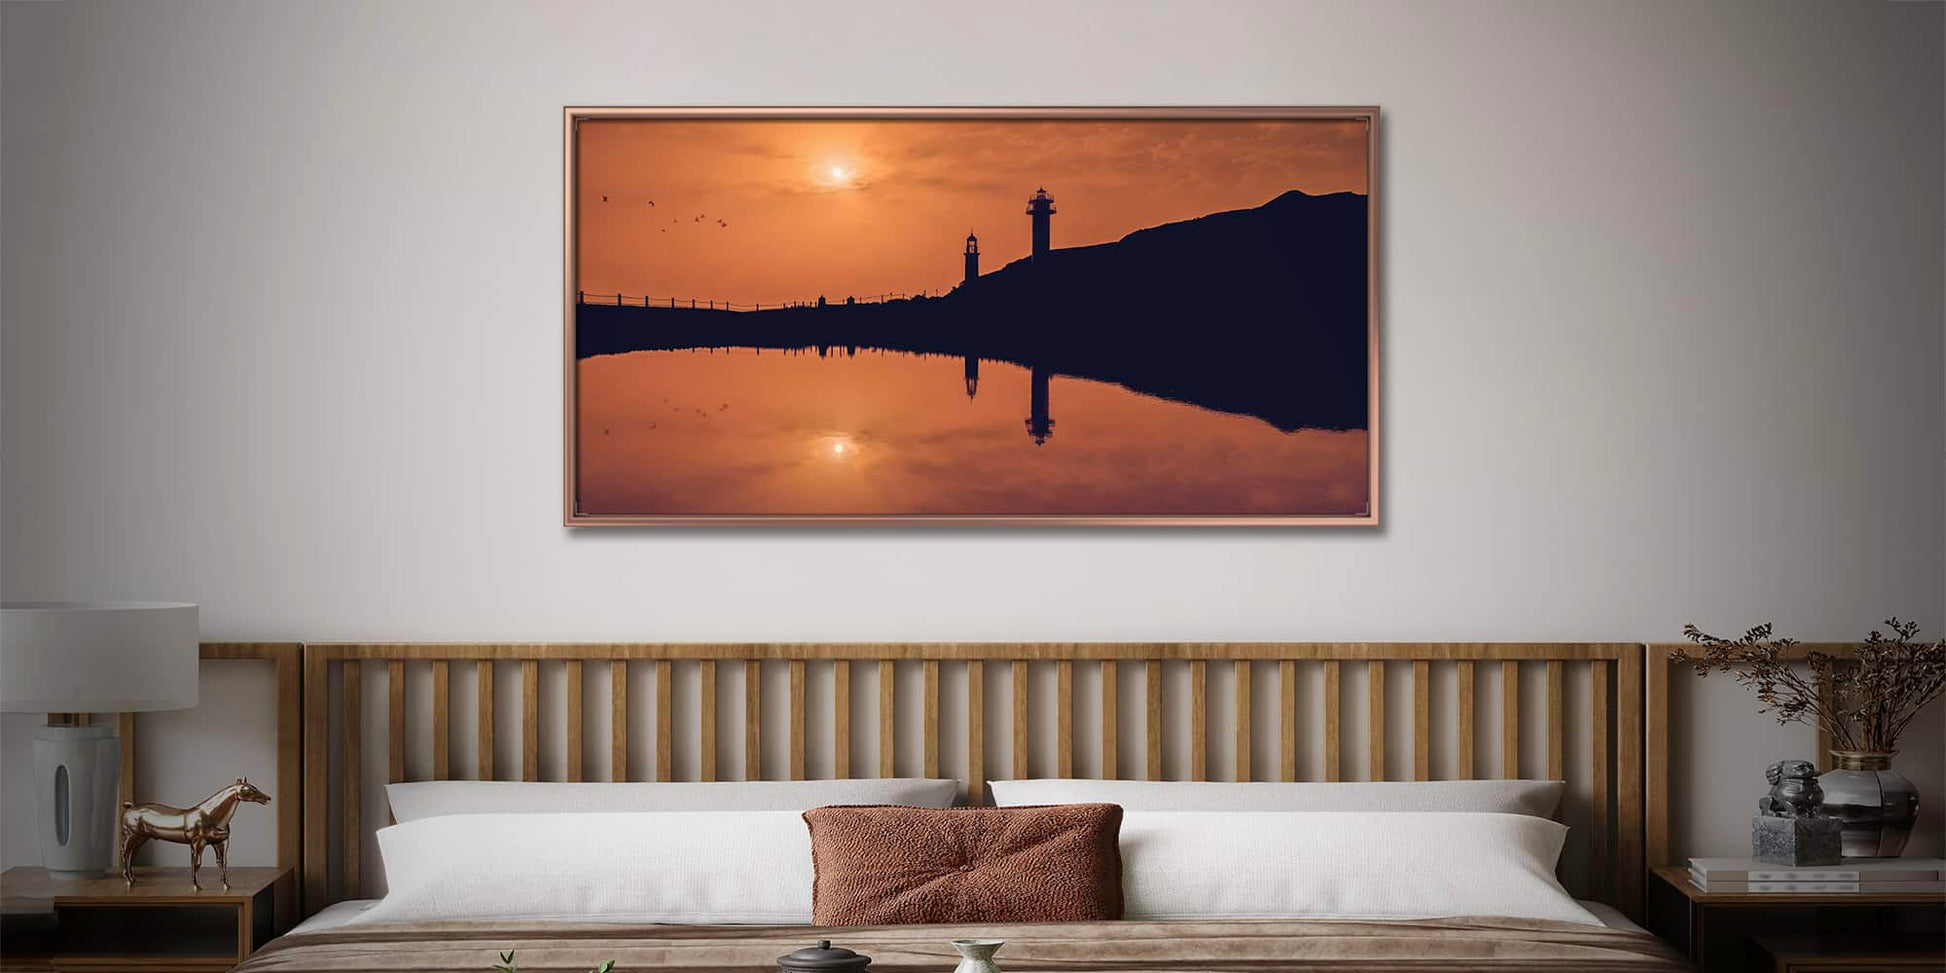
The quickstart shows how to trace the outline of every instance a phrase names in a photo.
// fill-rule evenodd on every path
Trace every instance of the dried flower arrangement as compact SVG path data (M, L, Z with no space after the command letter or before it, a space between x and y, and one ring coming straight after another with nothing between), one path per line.
M1855 660L1815 650L1803 654L1801 670L1784 656L1797 640L1773 637L1768 623L1754 627L1737 640L1714 637L1691 625L1684 626L1685 637L1702 647L1700 652L1677 651L1672 658L1693 665L1699 678L1719 670L1752 689L1763 703L1760 712L1775 713L1779 723L1804 723L1824 728L1839 750L1890 753L1896 750L1898 738L1917 713L1946 690L1946 641L1917 641L1919 626L1893 618L1886 621L1893 634L1888 638L1875 629L1855 651ZM1829 686L1829 692L1820 694L1819 685Z
M510 950L499 954L500 962L492 967L493 973L520 973L514 961L514 951ZM611 959L600 962L590 973L613 973L615 961Z

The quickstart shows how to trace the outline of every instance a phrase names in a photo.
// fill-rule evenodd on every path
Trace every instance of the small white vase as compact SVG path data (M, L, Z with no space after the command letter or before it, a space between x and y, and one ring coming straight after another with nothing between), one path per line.
M1004 940L978 939L957 939L951 941L951 945L959 952L962 958L953 973L1000 973L1000 967L994 962L993 957L1004 944Z

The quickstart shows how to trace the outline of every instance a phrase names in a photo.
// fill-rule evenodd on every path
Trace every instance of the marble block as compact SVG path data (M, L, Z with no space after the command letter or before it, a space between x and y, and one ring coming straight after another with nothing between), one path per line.
M1767 863L1790 866L1822 866L1839 864L1842 856L1842 822L1837 818L1825 816L1797 817L1780 817L1759 815L1752 818L1752 849L1754 858Z

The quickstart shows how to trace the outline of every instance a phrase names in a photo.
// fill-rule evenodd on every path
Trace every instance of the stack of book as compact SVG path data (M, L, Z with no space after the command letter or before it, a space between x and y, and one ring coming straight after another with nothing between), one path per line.
M1946 892L1946 859L1878 859L1847 861L1834 866L1800 867L1781 866L1747 858L1691 858L1688 880L1698 889L1707 892L1753 893L1887 893Z

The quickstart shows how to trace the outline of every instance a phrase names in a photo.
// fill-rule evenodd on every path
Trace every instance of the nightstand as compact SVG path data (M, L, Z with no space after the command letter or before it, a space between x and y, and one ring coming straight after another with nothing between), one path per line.
M1855 973L1883 970L1915 971L1913 954L1946 932L1946 893L1832 893L1786 894L1706 892L1690 884L1684 866L1655 867L1647 889L1646 927L1692 958L1704 973L1778 973L1782 971L1825 971Z
M72 881L52 880L40 867L14 867L0 875L1 970L118 971L134 973L223 973L243 961L250 953L287 928L295 916L279 912L278 903L294 901L295 871L287 867L231 868L229 891L219 885L216 868L205 867L200 875L204 890L192 889L187 868L137 868L135 887L128 887L118 874L107 878Z

